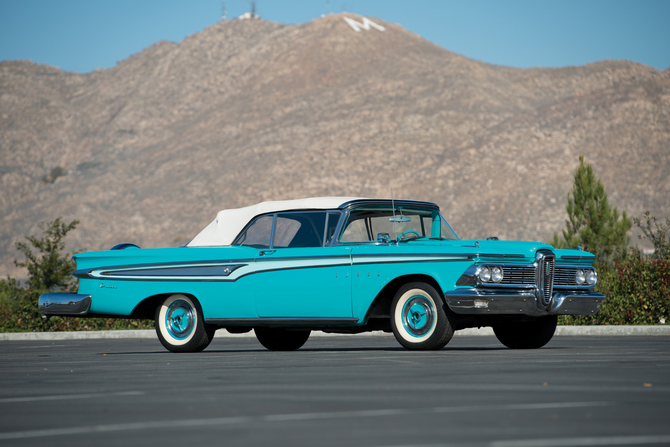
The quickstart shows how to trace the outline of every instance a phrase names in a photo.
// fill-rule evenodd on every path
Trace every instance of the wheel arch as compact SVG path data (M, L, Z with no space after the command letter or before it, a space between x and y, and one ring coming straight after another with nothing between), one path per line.
M175 294L181 294L186 296L193 300L200 306L202 312L202 305L196 296L191 293L182 292L174 291L176 292L162 293L150 296L142 300L133 310L130 317L140 319L147 319L154 320L156 308L167 298Z
M404 285L413 282L423 282L432 286L440 296L442 303L446 305L445 302L442 289L437 281L432 276L424 274L412 274L397 277L388 283L377 295L368 309L366 315L366 319L375 318L390 318L390 310L393 299L398 290Z

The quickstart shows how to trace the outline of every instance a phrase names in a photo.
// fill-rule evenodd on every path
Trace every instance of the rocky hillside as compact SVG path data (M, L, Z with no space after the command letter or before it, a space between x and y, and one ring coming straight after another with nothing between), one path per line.
M304 24L287 26L260 20L230 20L218 23L178 43L160 42L110 68L81 75L25 61L0 62L0 275L13 274L14 242L39 231L36 224L62 216L82 222L69 241L69 250L96 250L127 241L146 247L180 245L188 241L223 208L243 206L266 200L328 195L390 197L419 199L437 202L457 233L464 238L498 237L548 241L565 224L565 202L579 154L584 154L605 184L612 203L636 216L648 210L660 217L670 213L670 73L627 61L603 61L584 66L553 69L518 69L489 65L449 52L396 25L371 19L386 29L354 30L339 13ZM345 14L361 22L363 17Z

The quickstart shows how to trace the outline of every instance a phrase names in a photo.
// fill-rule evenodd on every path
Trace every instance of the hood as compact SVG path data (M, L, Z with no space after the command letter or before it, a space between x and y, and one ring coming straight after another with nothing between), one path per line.
M540 242L522 241L481 240L462 240L457 242L453 245L458 245L471 248L482 257L485 258L487 254L494 255L514 255L514 257L523 256L529 262L534 262L537 250L555 251L553 246Z

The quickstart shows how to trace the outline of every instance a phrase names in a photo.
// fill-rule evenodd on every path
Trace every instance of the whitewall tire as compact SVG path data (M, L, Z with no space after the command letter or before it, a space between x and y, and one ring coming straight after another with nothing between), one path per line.
M194 298L181 294L175 294L168 297L157 307L155 317L155 326L158 337L165 348L173 352L199 352L208 346L212 339L216 328L205 323L200 305Z
M407 349L422 350L434 350L443 348L451 339L453 335L453 329L446 306L434 288L429 284L421 282L407 284L400 288L396 294L391 306L391 324L393 332L398 342Z

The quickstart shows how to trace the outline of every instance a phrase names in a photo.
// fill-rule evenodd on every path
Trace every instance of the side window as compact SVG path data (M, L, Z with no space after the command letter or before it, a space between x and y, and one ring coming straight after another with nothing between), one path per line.
M302 223L298 220L286 215L280 214L277 219L273 248L287 248L296 236L302 225Z
M445 239L448 240L460 240L457 236L449 226L446 221L438 214L438 217L437 217L440 221L440 236ZM437 227L437 224L434 225Z
M368 231L365 221L365 218L356 218L352 215L340 239L341 242L354 242L369 241L371 240Z
M436 212L433 216L422 216L422 222L424 233L427 237L435 237L435 238L439 237L439 220L437 225L433 227L433 223L437 217L438 220L439 218Z
M265 215L256 219L237 240L234 245L242 246L246 246L263 249L264 248L269 248L271 239L272 231L273 215Z
M341 216L341 213L329 212L328 215L326 230L325 239L325 245L329 245L333 237Z
M273 248L292 248L319 247L323 246L323 239L327 213L325 212L293 212L291 213L281 213L277 214L275 233Z

